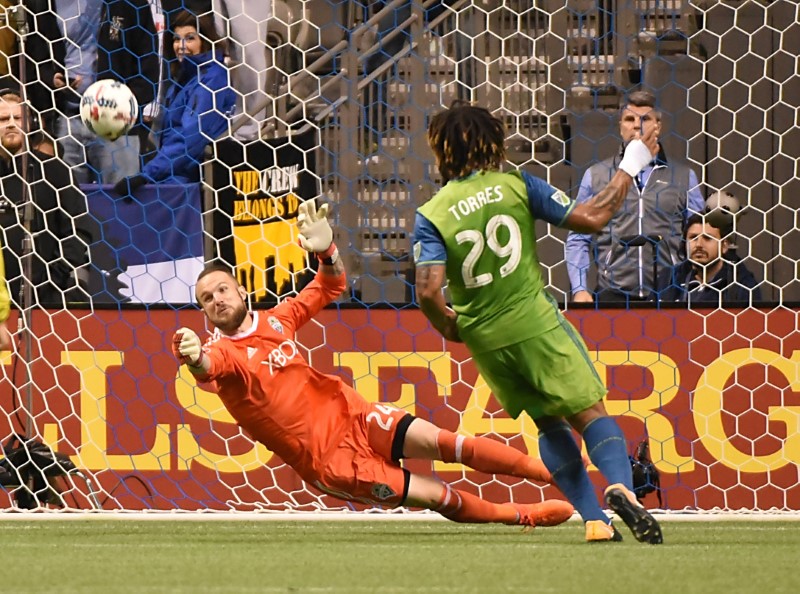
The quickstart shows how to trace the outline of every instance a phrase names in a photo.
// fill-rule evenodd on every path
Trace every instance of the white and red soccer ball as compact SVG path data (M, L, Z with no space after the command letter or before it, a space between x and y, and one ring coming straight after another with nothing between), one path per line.
M86 127L99 137L112 141L127 133L136 122L138 114L138 106L135 96L127 85L111 79L104 79L94 83L87 88L82 97L80 107L80 116Z

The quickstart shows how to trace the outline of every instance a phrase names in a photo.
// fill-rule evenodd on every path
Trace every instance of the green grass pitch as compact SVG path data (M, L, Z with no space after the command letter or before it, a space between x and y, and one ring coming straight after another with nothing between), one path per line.
M625 530L625 543L594 545L583 543L583 526L574 520L557 528L539 528L525 535L517 527L462 525L436 521L270 521L230 520L190 521L80 519L44 521L0 521L0 591L16 593L303 593L499 593L522 592L613 594L699 593L708 594L800 592L800 522L774 521L666 522L664 546L639 545Z

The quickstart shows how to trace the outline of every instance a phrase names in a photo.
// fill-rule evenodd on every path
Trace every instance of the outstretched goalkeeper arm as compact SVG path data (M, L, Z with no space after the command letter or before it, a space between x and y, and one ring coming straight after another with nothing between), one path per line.
M317 210L313 200L300 204L297 221L298 240L302 248L319 258L320 268L316 279L301 291L297 298L287 300L270 311L277 316L285 316L293 332L326 304L340 294L345 287L344 267L333 240L333 232L327 220L327 204ZM254 321L245 304L246 293L229 270L223 270L211 266L200 273L196 290L198 301L206 316L219 331L229 336L248 329ZM202 346L201 341L195 332L187 328L181 328L174 333L172 347L173 353L180 362L187 365L195 376L207 376L213 365L212 358ZM228 312L241 312L243 316L231 325L227 317ZM218 300L222 305L222 311L217 311L214 304Z

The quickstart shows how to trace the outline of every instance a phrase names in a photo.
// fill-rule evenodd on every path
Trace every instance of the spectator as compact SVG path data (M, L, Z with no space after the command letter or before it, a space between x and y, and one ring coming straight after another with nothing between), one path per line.
M604 230L596 236L574 232L568 234L565 251L572 296L574 302L614 302L624 304L630 301L642 301L651 299L656 280L653 262L670 267L678 263L682 228L687 216L704 211L704 202L695 172L685 163L676 159L669 159L660 145L652 163L642 171L633 184L622 207L612 218ZM630 93L621 111L620 128L623 149L635 136L650 126L655 126L657 136L661 135L661 114L656 108L654 95L645 91ZM583 175L576 202L583 203L600 192L616 172L622 156L622 151L619 155L591 166ZM597 269L597 284L595 297L589 290L590 249Z
M5 76L11 73L11 58L17 54L16 48L17 40L13 21L15 15L9 10L12 5L11 0L0 0L0 32L0 76Z
M99 34L98 47L97 79L113 79L124 83L132 90L139 106L139 124L128 132L128 146L136 148L137 152L142 153L142 139L146 137L148 124L145 120L145 106L150 105L156 97L161 76L160 61L159 35L154 13L148 0L111 0L104 3L102 23ZM103 180L108 183L115 183L126 175L139 171L139 160L137 156L135 166L132 170L126 165L124 174Z
M34 303L63 306L66 301L87 301L87 295L82 289L88 277L88 242L77 235L76 226L86 211L86 199L73 184L69 169L59 160L35 150L28 150L22 120L24 107L20 95L6 91L0 91L0 223L7 278L13 300L22 293L23 256L30 254L32 297ZM26 239L33 237L34 244L28 248ZM31 217L26 222L26 209ZM32 303L19 303L26 307Z
M145 165L140 173L122 180L116 184L115 191L122 195L131 193L145 183L162 182L177 184L197 183L200 179L200 168L206 146L226 130L235 102L235 94L229 84L228 72L223 64L223 45L216 33L213 16L209 13L198 17L186 11L179 11L170 16L170 26L164 46L172 49L170 69L170 86L165 95L158 150L155 156Z
M152 101L158 81L158 59L156 30L147 0L55 0L58 30L51 30L45 35L53 44L54 63L52 81L61 115L56 122L56 136L63 152L63 159L73 170L77 183L114 183L139 171L140 142L137 129L114 141L101 139L88 130L79 117L80 98L84 91L99 78L112 78L128 84L134 93L140 106Z
M661 273L658 284L660 300L664 302L682 302L712 306L750 303L751 299L757 302L761 298L756 279L743 263L729 260L729 236L732 229L719 226L719 218L694 214L687 221L683 236L685 242L686 260L671 269L665 270Z
M42 32L54 31L56 36L60 35L56 15L52 12L48 0L26 0L23 8L22 3L12 4L5 14L7 27L2 29L2 38L3 52L7 52L9 71L4 71L0 81L0 89L12 89L23 98L37 115L38 126L31 129L28 139L30 145L48 154L55 154L54 137L56 115L51 85L43 81L52 81L54 72L52 65L52 50L51 43ZM18 31L20 24L17 19L24 15L28 34L23 37Z
M160 75L158 88L154 102L146 106L144 111L145 115L143 119L150 132L147 142L149 151L142 150L145 164L153 155L147 156L148 152L156 153L157 148L151 141L157 135L165 93L169 83L169 66L167 53L172 54L165 45L165 36L167 25L170 15L182 11L190 12L195 15L200 15L211 11L211 0L149 0L158 35L158 51L160 58Z

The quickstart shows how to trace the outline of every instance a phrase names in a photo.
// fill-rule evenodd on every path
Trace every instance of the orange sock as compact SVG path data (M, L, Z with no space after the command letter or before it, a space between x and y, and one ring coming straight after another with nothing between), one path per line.
M552 482L552 477L542 461L531 457L511 447L491 439L480 437L469 437L458 435L446 430L441 430L437 437L437 445L441 460L450 463L458 462L476 470L490 474L504 474L548 483Z
M448 485L443 485L443 492L438 507L433 509L451 521L462 523L493 523L516 524L519 520L519 515L516 508L510 504L495 504L481 499L468 493L454 489Z

